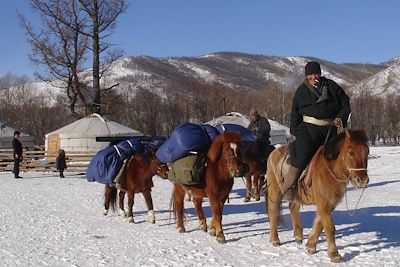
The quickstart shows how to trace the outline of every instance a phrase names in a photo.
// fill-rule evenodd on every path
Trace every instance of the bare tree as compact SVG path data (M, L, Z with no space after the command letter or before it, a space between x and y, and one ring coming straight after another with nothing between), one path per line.
M40 80L48 82L53 86L63 89L68 99L68 103L70 110L73 114L77 115L76 107L79 99L83 105L87 105L86 97L84 91L86 85L82 82L87 78L81 77L84 65L86 48L88 43L88 37L80 33L86 26L86 20L80 16L78 0L30 0L31 7L39 16L41 20L41 26L39 30L31 24L23 14L18 13L21 28L25 31L26 37L32 48L32 52L29 59L34 63L45 68L36 70L35 74Z
M93 110L101 115L101 107L102 103L101 98L101 90L108 90L118 85L119 84L114 84L106 88L102 88L100 81L104 73L106 72L113 62L122 56L122 51L110 49L112 45L107 40L115 26L119 15L127 10L128 4L127 0L78 0L81 5L82 9L88 16L88 24L83 32L80 28L81 33L91 38L92 62L93 90L94 95L93 102Z

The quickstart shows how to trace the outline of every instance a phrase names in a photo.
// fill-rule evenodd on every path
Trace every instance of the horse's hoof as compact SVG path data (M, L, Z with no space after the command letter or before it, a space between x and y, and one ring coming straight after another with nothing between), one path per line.
M218 243L223 244L227 243L226 242L225 237L223 236L221 237L217 237L217 239Z
M103 215L106 216L108 214L108 210L106 209L103 210Z
M185 228L179 227L178 230L179 233L185 233Z
M331 256L330 257L331 262L337 263L342 262L343 262L343 260L342 256L338 253L335 254Z
M152 211L151 209L148 213L148 222L154 224L155 222L155 217L153 209Z
M250 197L245 197L244 202L249 202L250 201Z
M134 223L134 218L133 217L129 217L128 220L129 223Z
M255 197L255 201L259 201L260 199L259 195L258 197Z
M316 249L315 248L307 247L307 251L309 255L310 254L311 255L316 253Z
M123 209L119 209L118 211L118 215L123 218L125 218L127 216L126 213Z
M200 223L200 230L204 231L202 232L207 232L207 225L202 223Z
M216 232L214 228L211 228L209 231L210 236L216 236Z
M280 241L271 241L272 245L276 247L279 246L280 246Z
M295 237L295 242L298 244L302 244L303 240L303 238L299 237Z

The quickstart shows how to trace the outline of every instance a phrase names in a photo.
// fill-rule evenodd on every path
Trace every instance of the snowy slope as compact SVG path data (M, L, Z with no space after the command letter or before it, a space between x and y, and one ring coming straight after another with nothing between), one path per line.
M84 177L73 173L67 173L65 179L58 178L56 173L22 173L23 179L13 179L11 173L0 173L1 186L0 191L0 266L400 266L400 167L398 163L400 156L400 147L372 147L369 165L370 185L364 192L360 203L354 216L350 216L344 200L338 207L334 216L337 231L336 235L337 245L346 262L338 264L331 264L326 254L326 242L323 234L317 247L317 253L311 256L306 253L304 244L300 245L294 242L290 228L280 228L280 235L283 245L274 248L268 241L269 227L264 208L264 198L259 202L243 202L245 192L242 179L236 177L234 187L224 211L223 225L227 240L227 244L220 244L213 238L199 230L192 203L186 203L187 220L186 225L187 233L179 234L170 218L169 205L172 186L170 182L154 177L153 199L156 211L156 224L147 224L145 206L142 195L137 195L134 208L135 224L131 224L112 213L105 217L102 213L102 199L103 185L95 183L88 183ZM310 231L314 215L314 207L302 207L302 216L305 235ZM350 211L355 207L361 191L348 188L347 200ZM287 204L283 204L283 213L288 225L290 225ZM206 201L205 204L207 216L211 215Z
M375 96L384 97L388 95L400 95L400 58L394 58L389 62L389 66L385 69L377 73L355 85L349 90L353 91L355 95L359 95L365 93Z

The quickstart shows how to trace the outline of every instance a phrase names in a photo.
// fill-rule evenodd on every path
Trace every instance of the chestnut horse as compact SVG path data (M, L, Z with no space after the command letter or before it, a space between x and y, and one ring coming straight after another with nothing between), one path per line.
M243 150L242 158L244 163L249 167L249 171L243 176L245 177L246 195L244 201L247 202L251 200L252 194L252 185L254 189L253 196L256 201L260 201L260 192L263 185L264 180L264 176L266 172L266 167L267 160L270 154L275 148L274 146L270 145L266 147L258 142L252 142L247 148ZM262 149L266 149L266 157L262 159L264 152L263 154Z
M185 232L183 217L184 217L184 205L185 191L192 195L195 208L199 221L200 229L207 232L207 223L202 206L203 198L208 197L213 215L209 229L211 236L216 236L217 241L221 243L225 243L225 237L222 228L222 216L224 205L228 197L233 185L235 176L238 176L241 166L240 147L241 149L240 133L225 132L216 137L212 143L207 155L207 161L205 169L204 180L200 185L185 185L174 183L173 196L172 200L175 206L175 213L177 227L180 233Z
M127 216L129 222L134 222L133 214L132 210L134 202L134 194L141 192L145 199L146 205L148 209L148 221L151 223L155 223L155 219L151 194L151 188L153 185L152 176L157 175L166 180L168 170L168 166L158 160L153 150L150 150L150 159L143 155L138 153L133 155L130 160L127 167L125 183L121 185L121 189L119 193L119 215L123 217ZM112 209L115 210L117 195L117 188L106 185L104 195L104 209L103 214L107 215L111 202ZM124 196L127 191L128 197L128 212L125 214L124 205Z
M364 131L352 131L346 129L344 132L334 137L325 147L321 147L314 156L310 163L307 178L312 178L311 185L305 186L301 183L298 184L298 191L295 193L294 202L289 203L289 207L291 215L294 232L295 241L301 243L303 239L303 231L299 213L300 205L303 204L309 205L314 204L317 208L313 227L308 237L307 250L310 254L316 253L316 244L323 229L325 233L328 247L328 255L332 262L340 262L342 258L337 249L335 242L335 228L332 216L333 211L342 199L344 195L348 181L349 181L357 188L365 188L369 182L369 178L367 172L367 163L369 151L368 139ZM270 224L270 242L274 245L280 245L277 229L277 225L280 215L280 205L282 198L282 194L279 187L278 182L283 179L280 175L277 166L280 158L285 152L288 146L282 146L272 152L267 163L268 167L267 171L268 189L266 192L267 208Z

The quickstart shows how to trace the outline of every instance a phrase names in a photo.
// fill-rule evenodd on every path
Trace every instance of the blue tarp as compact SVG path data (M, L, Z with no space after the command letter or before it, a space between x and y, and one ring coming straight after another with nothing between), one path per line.
M220 132L218 133L223 133L224 131L231 132L240 132L241 140L243 142L254 142L258 139L257 138L256 134L252 132L252 131L245 127L237 124L219 124L214 127Z
M198 152L203 150L208 149L211 144L211 139L204 128L199 125L191 123L184 123L175 128L171 135L159 148L156 153L157 158L162 162L166 163L170 163L176 160L181 158L186 155L191 151L196 151Z
M206 131L208 135L211 139L212 140L214 140L216 136L218 136L220 134L218 130L215 127L208 124L204 124L200 126Z
M100 183L107 184L111 184L121 168L124 160L128 158L135 153L144 153L145 149L145 145L138 139L128 139L130 140L121 141L116 145L107 147L98 152L92 159L87 169L86 174L87 179L90 183L96 181Z

